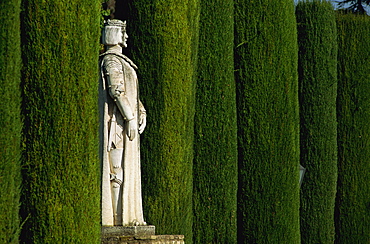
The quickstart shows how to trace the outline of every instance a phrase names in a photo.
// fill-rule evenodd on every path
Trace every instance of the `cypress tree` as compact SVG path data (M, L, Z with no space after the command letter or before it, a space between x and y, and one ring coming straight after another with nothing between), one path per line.
M141 99L147 111L147 127L141 138L143 201L144 217L148 223L156 226L156 234L184 234L186 243L192 243L192 198L193 186L192 181L195 96L195 68L199 11L199 0L161 0L153 1L136 0L117 3L115 18L127 20L129 56L139 66L138 73Z
M21 61L20 42L20 0L14 0L10 1L0 1L0 19L1 23L0 30L0 80L1 84L0 89L0 151L0 243L18 243L19 228L19 203L21 179L20 180L21 132L22 126L20 113L21 105L20 80Z
M299 57L299 90L300 112L300 131L301 163L307 170L301 190L301 234L303 243L334 243L334 211L337 176L337 132L336 109L337 83L337 39L335 15L331 2L314 0L315 1L299 2L296 8L296 12L298 31Z
M369 122L370 118L370 29L370 17L350 14L347 15L337 14L338 46L338 93L337 106L338 128L338 184L335 213L336 239L335 243L367 243L370 239L370 213L369 209L370 181L370 126Z
M299 134L297 60L298 50L297 46L296 25L293 2L289 0L257 1L244 1L236 0L235 5L235 70L237 93L239 172L238 211L238 243L300 243L299 222Z
M216 0L212 1L201 1L199 52L197 73L198 77L197 82L195 123L194 162L194 193L193 197L194 209L194 221L193 225L194 237L194 243L237 243L236 233L237 171L236 104L233 58L233 1Z
M24 132L26 145L23 166L24 187L22 205L22 213L26 221L22 234L22 241L26 243L100 243L100 169L98 153L98 60L100 29L100 1L54 1L28 0L23 2L22 29L24 38L22 45L24 65L23 76L24 82L23 86L25 126Z

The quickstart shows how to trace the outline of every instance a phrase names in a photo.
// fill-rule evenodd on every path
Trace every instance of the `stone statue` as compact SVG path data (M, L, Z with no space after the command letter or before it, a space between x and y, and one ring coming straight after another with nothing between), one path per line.
M137 67L129 58L122 54L122 47L127 47L126 22L113 19L106 22L104 28L102 41L106 47L106 51L100 55L100 64L102 77L100 86L101 136L102 183L102 226L135 226L146 225L143 217L141 187L140 152L140 140L139 135L144 131L146 124L146 112L144 107L139 98L138 83L136 72Z

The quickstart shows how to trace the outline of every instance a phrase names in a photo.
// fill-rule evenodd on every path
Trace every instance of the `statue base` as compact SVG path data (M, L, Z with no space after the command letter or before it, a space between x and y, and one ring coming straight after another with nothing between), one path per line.
M184 235L155 235L155 226L148 225L150 226L102 226L102 244L184 244Z
M102 236L118 236L116 235L125 236L144 236L155 235L155 226L151 225L146 225L148 226L102 226Z

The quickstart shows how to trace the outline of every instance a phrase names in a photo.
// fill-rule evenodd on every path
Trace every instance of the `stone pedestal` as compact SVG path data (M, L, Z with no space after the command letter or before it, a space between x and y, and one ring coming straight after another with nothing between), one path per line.
M151 225L147 225L149 226L103 226L102 229L102 235L103 237L116 236L146 236L155 235L155 226Z
M102 226L102 244L184 244L184 235L155 235L155 226Z

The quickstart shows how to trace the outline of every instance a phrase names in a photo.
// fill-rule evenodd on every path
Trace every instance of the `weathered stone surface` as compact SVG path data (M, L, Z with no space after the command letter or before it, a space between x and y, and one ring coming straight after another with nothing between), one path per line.
M102 236L105 237L110 237L119 236L117 237L126 236L154 236L155 234L155 226L151 225L147 225L149 226L102 226Z
M146 126L146 112L144 107L139 98L138 81L136 71L137 67L129 58L122 54L122 46L127 48L127 42L126 23L120 20L108 20L105 24L103 38L103 43L107 49L100 57L101 76L99 88L100 130L100 156L102 164L102 226L146 226L143 215L141 187L140 144L140 135L144 130Z
M184 244L184 235L155 235L155 226L110 226L112 227L102 226L102 244Z
M147 236L120 236L108 237L102 238L102 244L184 244L184 236L182 235L151 235Z

